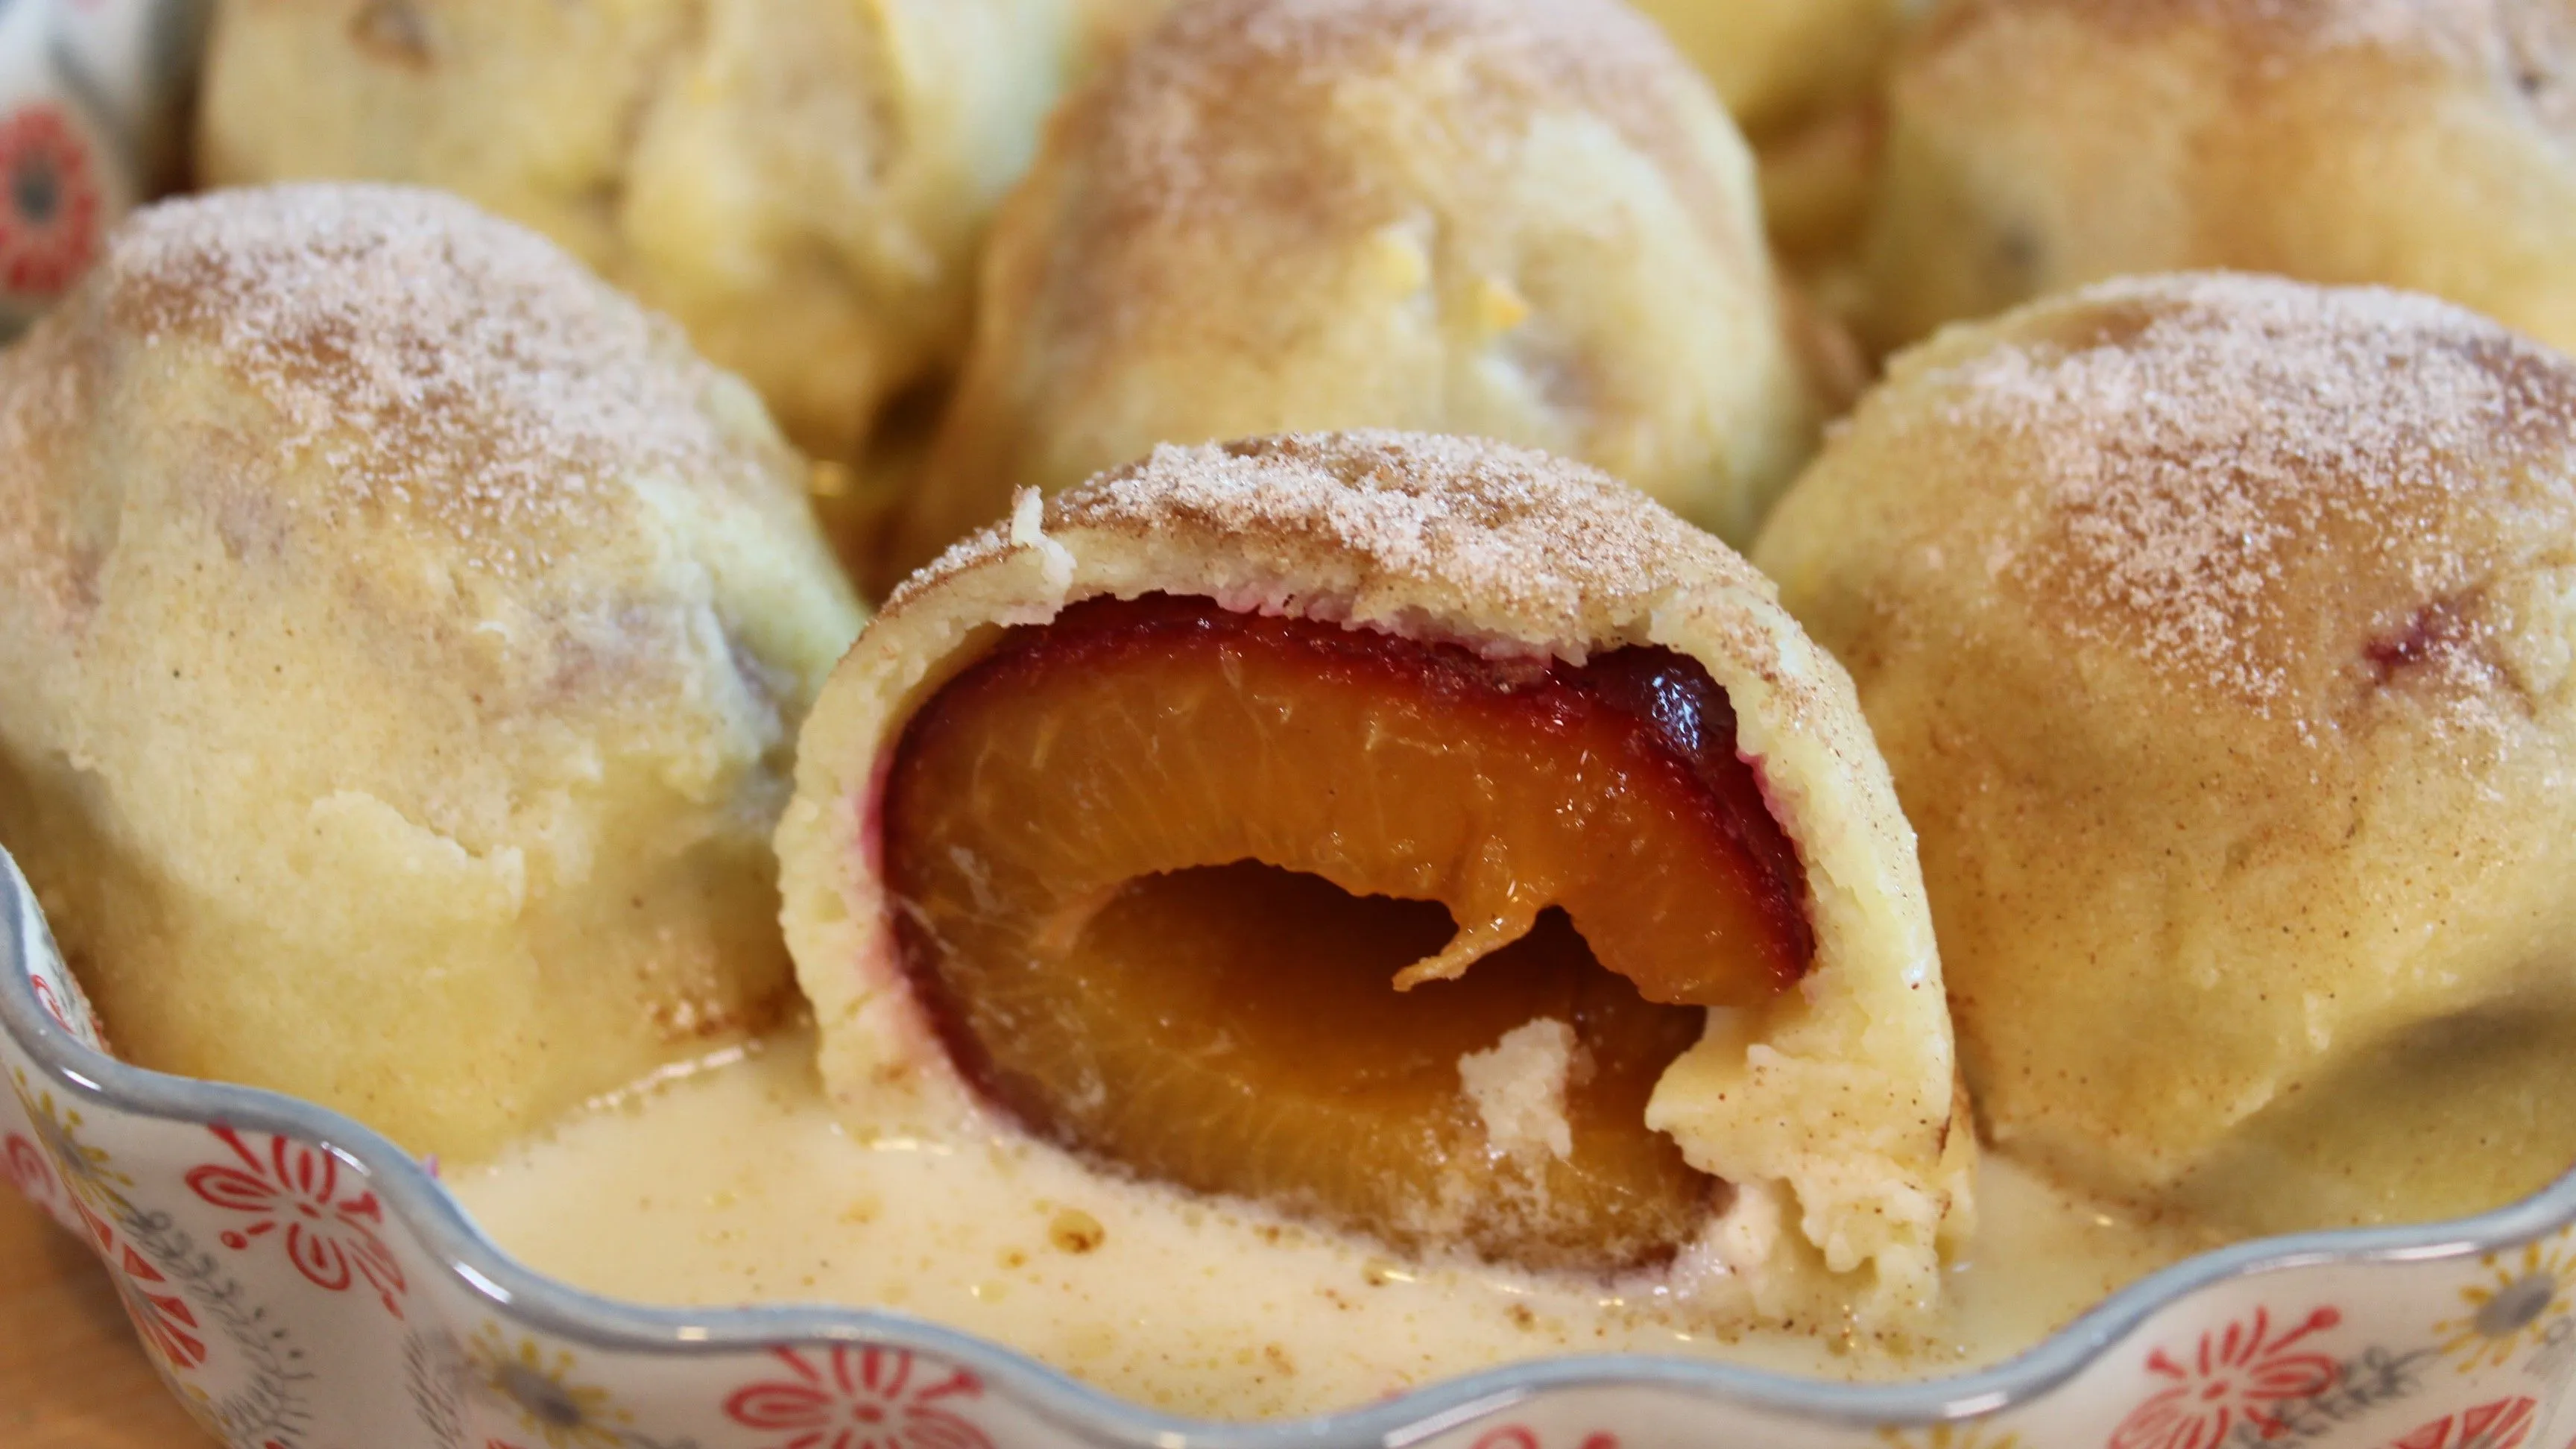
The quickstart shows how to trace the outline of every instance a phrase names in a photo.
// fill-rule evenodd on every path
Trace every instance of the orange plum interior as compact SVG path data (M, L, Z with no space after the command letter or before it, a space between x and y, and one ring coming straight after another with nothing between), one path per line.
M1703 1007L1751 1005L1794 984L1813 956L1798 860L1736 748L1727 700L1696 661L1660 648L1622 648L1583 663L1489 660L1465 648L1302 619L1230 612L1205 599L1151 595L1080 602L1046 625L1016 628L929 699L903 732L885 785L884 859L905 966L961 1071L989 1099L1038 1134L1145 1177L1251 1198L1418 1251L1453 1246L1524 1267L1611 1270L1660 1261L1696 1232L1723 1190L1642 1120L1655 1079L1699 1034ZM1460 1059L1541 1018L1572 1028L1562 1091L1570 1151L1505 1151L1461 1080Z

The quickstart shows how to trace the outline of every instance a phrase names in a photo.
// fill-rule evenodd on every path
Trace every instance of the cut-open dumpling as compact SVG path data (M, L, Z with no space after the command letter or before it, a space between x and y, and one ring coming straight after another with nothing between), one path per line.
M1814 1312L1821 1292L1866 1318L1894 1319L1934 1296L1938 1243L1965 1218L1969 1133L1955 1131L1951 1042L1911 838L1842 672L1778 609L1768 585L1729 550L1601 474L1534 453L1440 437L1353 433L1161 451L973 538L907 584L833 677L802 740L799 791L782 832L790 940L820 1017L826 1081L877 1130L960 1123L993 1108L1033 1133L1142 1178L1250 1198L1422 1253L1465 1251L1530 1268L1617 1271L1683 1260L1692 1283L1737 1285L1764 1312Z

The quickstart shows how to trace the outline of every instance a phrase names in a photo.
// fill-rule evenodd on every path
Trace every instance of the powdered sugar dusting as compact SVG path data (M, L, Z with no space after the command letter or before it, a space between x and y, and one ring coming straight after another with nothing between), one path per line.
M2311 674L2318 638L2307 600L2319 589L2434 600L2480 576L2498 499L2536 464L2565 468L2565 446L2576 433L2576 367L2457 306L2387 290L2309 288L2255 278L2212 275L2120 281L2091 289L1996 347L1935 372L1949 427L2003 438L2036 462L2050 529L2004 571L2070 629L2115 637L2176 674L2266 707Z
M181 335L205 344L280 415L286 456L319 455L338 490L327 504L377 508L456 536L476 562L507 570L543 564L549 543L598 510L611 473L651 467L710 482L745 472L741 441L723 438L706 405L719 375L689 354L673 328L609 289L545 239L440 193L402 187L317 185L223 191L145 209L116 233L90 287L101 289L110 318L146 341Z

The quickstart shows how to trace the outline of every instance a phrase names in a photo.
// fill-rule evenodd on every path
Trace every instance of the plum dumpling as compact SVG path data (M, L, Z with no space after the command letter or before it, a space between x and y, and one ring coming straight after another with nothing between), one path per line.
M0 363L0 835L23 865L120 1054L149 1067L279 1089L346 1111L418 1151L471 1156L666 1062L767 1026L794 1002L769 846L796 724L861 617L809 514L802 466L749 390L545 240L440 194L399 188L314 186L223 192L144 210L113 235L95 272Z
M2576 448L2576 364L2481 317L2430 297L2222 273L2114 281L1948 333L1906 355L1786 501L1756 551L1794 614L1850 669L1920 841L1969 1082L1994 1148L2113 1196L2254 1231L2451 1217L2537 1190L2576 1158L2576 893Z
M1776 607L1767 584L1726 547L1594 470L1496 444L1405 434L1332 434L1160 450L974 536L906 584L828 684L800 744L799 791L780 834L791 947L821 1027L825 1081L877 1131L984 1115L1141 1180L1253 1200L1415 1253L1463 1253L1546 1272L1672 1272L1715 1311L1899 1321L1933 1303L1941 1248L1967 1220L1971 1135L1957 1115L1949 1032L1909 834L1841 671Z

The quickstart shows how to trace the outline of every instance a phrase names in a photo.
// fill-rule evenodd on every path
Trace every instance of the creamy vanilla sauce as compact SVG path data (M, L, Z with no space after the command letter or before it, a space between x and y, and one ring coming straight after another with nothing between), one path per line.
M1902 1356L1776 1331L1714 1334L1652 1288L1629 1292L1475 1266L1423 1266L1243 1207L1187 1200L1171 1190L1105 1179L1060 1152L1027 1141L858 1141L827 1108L810 1065L810 1037L792 1035L605 1105L448 1184L498 1243L534 1268L597 1292L657 1304L830 1303L892 1307L1012 1345L1111 1392L1183 1413L1241 1419L1321 1412L1498 1363L1569 1352L1685 1352L1845 1380L1925 1377L1992 1362L2025 1348L2123 1283L2209 1244L2178 1229L2149 1229L2075 1203L1991 1156L1982 1171L1980 1237L1953 1276L1938 1349Z

